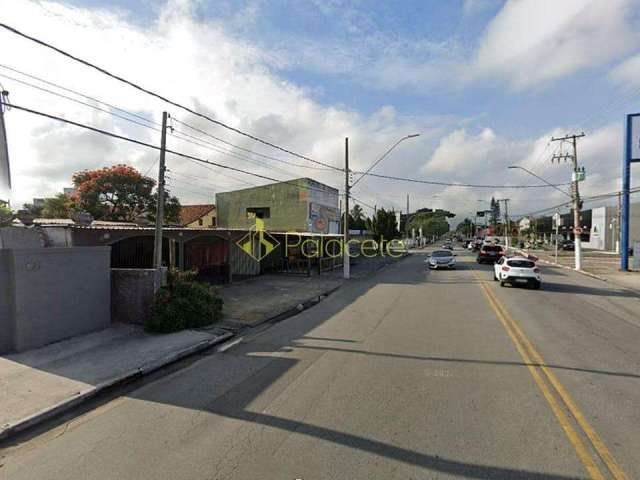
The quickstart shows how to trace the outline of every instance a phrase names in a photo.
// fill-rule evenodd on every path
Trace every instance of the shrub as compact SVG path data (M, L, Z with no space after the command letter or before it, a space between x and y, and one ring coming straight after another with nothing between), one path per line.
M195 272L184 272L170 271L167 286L161 288L151 306L145 321L145 328L149 331L161 333L168 333L178 331L187 328L195 328L207 326L219 320L221 316L222 300L219 296L216 288L208 284L194 281Z

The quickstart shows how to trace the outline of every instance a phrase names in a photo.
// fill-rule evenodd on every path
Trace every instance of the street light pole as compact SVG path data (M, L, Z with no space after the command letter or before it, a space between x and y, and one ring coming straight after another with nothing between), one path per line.
M396 148L399 144L408 139L415 138L421 135L419 134L412 134L401 138L397 141L377 160L364 172L360 174L362 175L353 183L352 187L354 187L374 168Z

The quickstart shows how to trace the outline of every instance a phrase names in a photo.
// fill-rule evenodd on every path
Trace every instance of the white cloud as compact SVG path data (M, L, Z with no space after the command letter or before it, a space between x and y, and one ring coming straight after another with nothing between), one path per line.
M503 185L533 185L542 183L522 170L508 170L509 165L522 166L551 182L559 184L569 182L571 178L571 167L569 163L553 163L549 160L554 152L569 152L569 145L550 144L550 138L565 133L564 129L558 128L532 139L515 140L496 134L493 130L486 128L473 135L464 129L456 130L442 138L439 145L423 166L423 170L432 181L450 177L454 174L458 182L475 184L496 185L494 189L476 189L456 187L448 187L438 194L441 206L452 208L459 213L458 221L484 206L477 200L489 201L491 197L511 199L510 208L512 213L526 213L565 202L568 198L554 189L507 188ZM622 128L616 123L597 130L579 140L578 153L580 164L586 168L587 180L581 184L582 194L587 196L619 190L621 148Z
M392 175L485 184L536 183L533 179L505 170L508 165L519 162L553 181L565 181L570 174L568 168L553 166L541 156L551 132L532 139L512 139L489 127L485 119L475 119L480 129L459 129L465 119L443 116L402 117L393 107L384 107L367 117L338 105L320 105L306 90L283 80L271 70L273 56L252 44L230 36L220 25L195 21L187 1L170 2L156 21L146 27L131 23L125 14L105 10L73 8L53 2L44 3L19 0L5 10L4 21L102 65L137 82L235 126L322 161L338 166L344 162L344 136L350 137L352 169L364 170L401 136L421 132L420 138L402 143L375 171ZM121 163L130 164L144 171L153 166L157 153L13 110L6 115L14 186L14 206L37 197L52 195L70 183L71 175L77 170ZM0 42L3 46L3 63L122 106L158 121L164 108L175 117L240 145L300 164L305 162L270 149L190 116L82 66L1 30ZM477 209L476 199L509 195L515 211L555 202L559 195L549 190L477 190L434 187L369 178L359 183L353 195L373 205L404 208L406 193L411 195L412 206L435 206L460 211ZM31 107L157 144L160 133L123 122L103 113L28 88L1 77L15 104ZM621 138L618 125L597 131L580 142L581 160L587 167L586 192L597 193L615 188ZM174 190L184 202L213 201L213 192L234 188L243 181L263 182L237 173L205 169L170 156L167 163L175 183ZM179 141L175 136L169 136L169 147L225 164L282 179L308 175L340 188L345 180L339 173L300 168L269 161L267 165L257 165Z
M455 37L433 41L426 35L422 38L404 38L400 35L382 33L366 16L355 13L335 13L335 7L321 10L343 22L356 18L358 27L346 38L284 38L278 50L279 66L335 75L345 75L367 85L387 90L409 88L415 92L454 89L490 82L504 83L514 90L538 88L586 69L607 66L637 48L640 34L634 15L640 5L640 0L508 0L489 23L476 43L469 44ZM475 15L497 4L491 0L467 0L462 7L463 16Z
M72 8L58 2L15 1L2 19L7 23L99 64L149 88L254 134L330 164L342 166L344 136L352 137L352 169L363 169L400 137L417 131L423 134L421 138L402 146L401 152L410 158L403 164L409 168L420 161L420 149L448 124L440 116L437 123L428 118L405 118L398 116L393 108L386 107L367 117L338 106L321 106L304 90L280 78L269 69L272 57L255 46L229 36L220 25L195 21L189 0L170 1L153 24L146 26L131 24L125 14L101 9ZM117 163L129 163L146 172L158 155L154 152L14 110L6 115L14 185L14 206L37 197L52 195L70 183L71 175L79 169L100 167ZM0 31L0 42L3 46L3 63L145 115L159 121L162 110L167 109L171 115L239 145L299 164L311 164L251 141L187 114L5 31ZM10 90L12 102L66 117L157 144L160 132L130 125L105 114L37 91L0 77L0 81ZM230 188L241 178L258 184L264 181L236 173L228 177L169 156L168 165L176 184L174 190L185 202L208 201L202 195ZM281 179L310 175L333 186L342 186L343 178L334 172L293 167L273 161L258 165L229 157L179 141L174 135L167 140L171 148L229 165ZM202 180L180 188L181 174L194 175ZM21 76L0 69L0 73Z
M629 57L613 69L610 74L611 79L618 85L627 88L635 88L640 87L640 54Z
M560 2L553 0L513 0L508 2L488 26L479 46L472 68L474 77L500 77L517 89L532 88L539 84L567 76L585 68L600 66L618 58L637 46L639 32L633 30L630 21L633 6L638 6L637 0L564 0Z

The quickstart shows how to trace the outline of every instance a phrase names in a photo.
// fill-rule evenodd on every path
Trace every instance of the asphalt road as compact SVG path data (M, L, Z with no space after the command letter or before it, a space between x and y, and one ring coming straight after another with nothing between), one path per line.
M629 292L566 270L543 267L543 290L502 287L492 280L490 265L477 266L471 257L460 251L458 270L428 272L422 255L414 255L379 272L373 279L353 282L313 308L261 332L254 333L225 352L204 355L183 368L148 382L90 411L23 442L6 446L1 458L0 479L242 479L425 479L456 478L495 479L640 478L640 299Z

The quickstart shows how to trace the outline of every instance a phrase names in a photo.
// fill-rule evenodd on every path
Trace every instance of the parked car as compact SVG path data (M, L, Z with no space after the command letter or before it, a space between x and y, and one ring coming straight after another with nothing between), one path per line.
M485 244L480 247L477 258L477 263L494 263L500 259L505 253L501 246L488 244Z
M535 262L524 257L503 257L494 264L494 280L500 282L501 287L506 284L515 285L522 285L529 286L535 289L540 289L542 282L540 271Z
M432 252L430 256L426 261L430 269L446 268L450 269L454 269L456 265L455 255L452 251L446 250L437 250Z
M560 246L562 250L570 251L574 251L575 250L575 246L574 241L570 240L566 240L562 242L561 246Z

